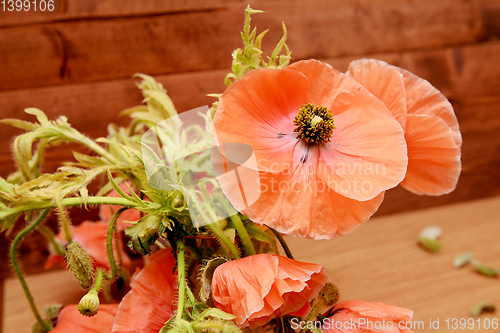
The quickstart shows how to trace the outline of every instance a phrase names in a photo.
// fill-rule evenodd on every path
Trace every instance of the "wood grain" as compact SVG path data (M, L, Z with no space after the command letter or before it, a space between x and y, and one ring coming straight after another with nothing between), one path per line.
M19 25L27 25L37 23L43 23L59 21L78 20L89 18L103 18L122 17L147 16L195 11L209 11L228 7L232 5L237 5L242 3L242 1L214 0L199 1L195 0L174 1L152 0L133 1L111 0L102 1L94 0L81 1L75 0L53 0L54 10L52 11L47 10L43 11L40 10L40 0L37 0L37 11L34 10L32 1L30 10L12 11L0 11L0 27ZM47 5L49 0L44 0Z
M424 322L424 329L416 329L415 332L453 332L446 328L445 319L450 318L470 318L470 308L478 302L488 301L500 308L500 278L489 278L476 273L470 265L459 269L452 268L451 263L456 255L473 250L476 258L492 266L500 266L500 243L497 238L500 233L500 196L492 198L383 217L374 218L349 235L326 241L316 241L291 238L286 238L297 260L316 263L325 267L330 280L340 288L341 300L356 299L381 302L414 310L414 320ZM67 272L61 271L34 275L27 279L38 305L45 306L55 302L70 304L78 301L81 292ZM33 320L16 279L6 279L4 329L6 333L27 331ZM440 254L427 253L417 246L416 240L420 230L429 225L439 225L443 230L442 242L444 246ZM430 330L429 323L430 318L441 321L439 330ZM484 315L479 318L499 318L498 313ZM471 329L466 332L484 332L485 330Z
M4 78L0 82L0 90L9 90L126 78L137 71L154 75L228 68L231 62L230 52L241 45L240 36L244 4L221 10L202 12L184 12L173 15L104 19L78 20L0 28L0 70ZM264 42L264 48L268 50L281 38L281 21L286 22L289 32L289 44L295 59L324 58L464 44L476 41L481 37L482 21L476 2L461 0L421 0L417 2L405 2L382 0L363 1L323 0L287 2L289 1L254 1L252 6L268 11L272 15L256 15L254 22L261 30L271 28Z

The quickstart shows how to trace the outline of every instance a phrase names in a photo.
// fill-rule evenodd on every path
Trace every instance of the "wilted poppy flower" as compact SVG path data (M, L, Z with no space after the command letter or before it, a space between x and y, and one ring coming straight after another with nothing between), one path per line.
M452 107L448 100L435 88L427 81L405 70L378 60L368 59L353 61L349 66L348 75L360 83L375 96L384 102L400 123L405 132L408 150L408 167L406 177L401 183L404 188L414 193L424 195L440 195L448 193L455 189L461 169L460 154L460 149L462 141L458 123Z
M352 332L395 333L412 333L410 320L413 315L413 311L381 303L356 300L350 300L338 303L331 311L332 315L327 318L323 323L321 330L326 333L348 333Z
M112 329L113 333L137 332L150 333L157 333L173 315L174 297L177 292L177 277L174 273L175 261L170 250L164 249L153 254L143 269L132 278L131 289L126 295L120 303Z
M212 297L216 306L220 309L236 316L235 323L240 326L253 328L261 326L273 319L300 309L314 298L326 282L327 278L324 267L314 264L299 262L285 257L268 254L259 254L232 261L227 262L216 268L212 280Z
M139 220L141 216L141 212L136 209L127 209L121 213L117 220L116 224L116 228L119 232L124 230L132 224L125 222L134 222ZM106 205L101 205L99 208L99 216L102 221L110 222L114 214L121 208L120 206ZM130 191L126 184L122 182L119 186L121 190L130 196ZM122 197L114 190L113 190L106 194L106 196L111 197Z
M70 332L75 333L107 333L112 326L118 306L118 304L100 304L98 313L94 316L90 317L86 317L80 314L76 304L74 305L69 305L64 307L60 312L57 319L57 324L51 332L56 333L66 333Z
M384 104L355 81L322 62L315 60L297 62L283 70L264 68L251 71L231 85L222 95L213 124L217 144L226 159L225 163L232 163L226 151L230 144L239 143L252 147L257 161L256 166L259 172L261 195L256 202L248 206L240 190L256 181L243 177L218 177L222 189L236 209L248 216L253 221L271 226L281 232L301 237L321 239L348 233L367 220L377 210L383 199L383 192L397 185L405 177L407 162L407 151L402 128Z
M108 258L106 245L108 226L107 222L100 221L96 222L90 221L84 221L79 225L72 228L73 240L79 242L87 253L94 261L97 266L102 268L109 269L110 266ZM119 255L116 250L116 246L113 247L115 260L121 259L121 263L122 267L127 267L131 265L131 260L127 253L125 252L121 234L117 235ZM65 238L61 231L56 237L58 238L61 243L65 243ZM52 262L53 258L49 258L48 262Z

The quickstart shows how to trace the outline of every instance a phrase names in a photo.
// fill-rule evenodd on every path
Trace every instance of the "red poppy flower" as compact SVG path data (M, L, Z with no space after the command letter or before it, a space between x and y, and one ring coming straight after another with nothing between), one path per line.
M253 147L260 178L260 198L254 203L248 206L240 188L253 187L256 179L247 179L244 172L240 172L240 177L223 177L219 172L218 179L224 192L235 208L256 222L268 225L283 233L301 237L320 239L343 235L350 232L368 219L377 210L383 199L383 192L399 184L405 176L407 163L407 150L402 128L384 104L355 81L322 62L316 60L298 61L285 69L259 69L251 71L231 85L222 95L213 123L216 143L221 149L225 165L236 162L229 157L226 149L236 142Z
M212 296L216 307L237 317L234 321L238 326L254 328L261 326L273 319L297 311L314 298L325 284L327 279L324 268L318 265L300 262L284 257L268 254L259 254L224 263L216 268L212 280Z
M112 329L112 333L138 332L147 333L157 333L173 315L174 298L177 293L177 277L174 273L175 261L170 250L164 249L153 254L143 269L133 277L131 284L131 291L129 291L120 303Z
M411 324L410 320L413 315L413 311L381 303L356 300L351 300L338 303L331 311L333 314L324 321L321 330L326 333L353 333L357 332L376 333L411 333Z
M428 82L403 69L388 64L382 61L370 59L363 59L352 62L349 66L348 75L356 80L375 96L384 102L400 123L405 132L408 150L408 169L405 178L401 183L404 188L414 193L424 195L440 195L449 193L455 189L461 169L460 154L460 149L462 141L458 123L452 107L448 100L435 88Z
M100 304L98 313L94 316L90 317L86 317L80 314L78 310L78 304L65 306L59 313L56 326L54 328L51 332L56 333L107 333L113 323L118 306L118 304Z

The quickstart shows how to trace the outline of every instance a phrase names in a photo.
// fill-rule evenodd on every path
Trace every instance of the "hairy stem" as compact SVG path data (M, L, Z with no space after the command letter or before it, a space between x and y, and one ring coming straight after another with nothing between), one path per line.
M20 282L25 294L31 309L39 325L47 331L49 331L53 328L49 324L42 319L37 309L32 296L22 273L17 259L16 253L17 247L21 239L43 221L43 220L49 211L49 209L45 209L33 223L29 225L17 235L11 245L10 250L10 255L12 264L15 272Z
M0 214L0 219L3 219L9 216L20 213L28 211L38 210L57 207L56 203L52 201L48 201L46 202L40 202L19 206L14 207L3 210ZM128 200L123 198L111 197L88 197L86 204L89 205L100 205L104 204L113 205L117 205L131 207L136 206L132 202ZM70 206L81 206L85 204L83 198L79 197L74 197L70 198L65 198L61 200L61 204L65 207Z
M117 220L121 214L121 213L127 209L129 209L127 207L123 207L118 210L113 216L108 226L106 243L107 253L111 269L111 281L115 279L117 275L117 267L113 251L113 237Z
M178 282L178 305L176 317L176 324L179 323L182 318L184 308L185 294L186 285L185 274L185 261L184 244L182 238L178 238L176 243L177 257Z

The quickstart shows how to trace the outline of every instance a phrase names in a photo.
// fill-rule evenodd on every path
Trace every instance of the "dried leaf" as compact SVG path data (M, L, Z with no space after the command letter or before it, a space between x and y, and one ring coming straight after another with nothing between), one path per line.
M436 253L440 252L442 246L441 242L440 242L437 240L426 238L419 237L419 243L421 247L428 251L433 252L431 253Z
M474 316L478 316L482 314L480 313L487 312L495 312L496 310L495 304L494 306L493 304L486 302L481 302L472 307L471 311L471 315Z
M498 268L490 267L483 264L483 263L476 259L473 259L471 262L476 268L478 272L486 276L492 277L496 277L499 275L500 271L500 269Z

